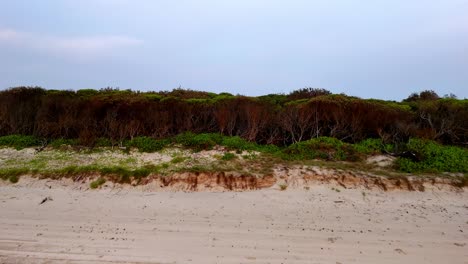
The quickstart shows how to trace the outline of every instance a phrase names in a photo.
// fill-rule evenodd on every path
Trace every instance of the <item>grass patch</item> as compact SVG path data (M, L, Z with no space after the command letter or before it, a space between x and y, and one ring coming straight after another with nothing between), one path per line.
M11 178L12 177L18 177L22 175L30 173L30 170L27 168L8 168L4 169L0 169L0 178L4 180L7 180Z
M221 157L221 160L227 161L232 160L238 157L233 153L227 152Z
M179 157L174 157L170 162L174 164L180 163L186 161L184 160L188 159L187 157L177 156Z
M104 178L101 177L97 179L96 180L91 182L90 184L90 188L93 189L95 189L103 185L106 181Z

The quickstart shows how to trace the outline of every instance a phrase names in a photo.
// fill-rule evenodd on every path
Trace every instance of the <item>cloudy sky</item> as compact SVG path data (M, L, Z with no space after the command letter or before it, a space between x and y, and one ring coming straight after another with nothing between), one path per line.
M412 92L431 89L442 95L452 93L462 98L468 96L468 0L384 0L280 0L40 0L1 0L0 5L0 89L22 85L36 85L51 89L63 89L100 88L109 86L139 90L168 90L180 86L191 89L249 95L258 95L272 93L287 93L295 89L306 87L325 88L336 93L344 93L361 97L401 100Z

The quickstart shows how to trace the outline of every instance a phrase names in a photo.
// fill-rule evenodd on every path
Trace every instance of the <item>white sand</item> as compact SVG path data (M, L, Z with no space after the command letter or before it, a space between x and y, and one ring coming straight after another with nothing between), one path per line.
M51 188L45 187L45 181L27 185L20 183L16 185L4 184L0 187L0 263L334 263L468 263L468 192L429 191L424 193L397 191L389 192L373 191L345 190L338 192L326 186L313 187L308 190L264 190L248 192L226 192L222 193L144 192L130 188L115 190L78 190L78 185L61 186L55 182ZM52 197L51 201L38 205L44 197Z

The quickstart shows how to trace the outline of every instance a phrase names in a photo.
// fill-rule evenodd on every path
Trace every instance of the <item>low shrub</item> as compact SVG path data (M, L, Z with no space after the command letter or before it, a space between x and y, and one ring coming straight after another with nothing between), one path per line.
M0 137L0 146L6 146L15 148L18 150L23 149L29 147L36 146L40 145L39 141L36 137L32 136L20 135L7 135L9 136L4 136Z
M408 158L399 157L396 161L396 165L399 170L405 172L460 172L464 173L468 172L468 150L464 148L452 146L447 146L441 145L433 141L418 139L411 139L406 145L406 149L416 155L416 159L412 160Z
M251 150L256 149L256 144L248 141L238 136L234 136L230 137L224 137L221 143L221 145L227 147L228 149L235 150Z
M140 152L154 152L158 151L162 149L170 143L170 141L166 139L159 140L148 137L136 137L126 143L130 146L138 148Z
M249 150L254 151L269 153L274 153L279 151L280 149L278 146L274 145L260 145L254 142L250 142L238 136L231 136L229 137L225 136L222 141L220 145L224 146L229 149L231 150L235 150L240 151L240 152Z
M385 151L392 152L393 150L393 145L389 144L384 144L384 142L380 139L370 138L362 141L358 143L354 144L354 149L355 147L356 151L362 154L369 155L379 154Z
M95 144L94 146L97 147L111 147L112 145L112 144L111 140L107 138L101 138L103 137L96 139Z
M12 183L17 183L19 180L19 176L17 175L12 175L9 177L9 181Z
M196 150L196 151L212 149L216 145L220 145L223 140L223 135L216 133L209 133L195 134L191 132L187 132L180 134L173 138L173 141L176 143Z
M358 154L353 145L346 143L334 138L326 137L320 137L300 142L293 144L282 150L279 154L283 159L290 160L303 160L318 159L331 160L352 161L356 161L360 160L360 156Z

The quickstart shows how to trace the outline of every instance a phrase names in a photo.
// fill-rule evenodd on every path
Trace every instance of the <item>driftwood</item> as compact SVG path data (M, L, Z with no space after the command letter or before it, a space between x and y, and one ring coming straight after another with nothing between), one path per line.
M420 158L414 152L410 151L406 151L394 153L383 150L386 154L396 157L401 157L411 159L411 160L416 162L420 161Z
M50 197L46 197L38 204L41 205L48 201L52 201L53 199Z

